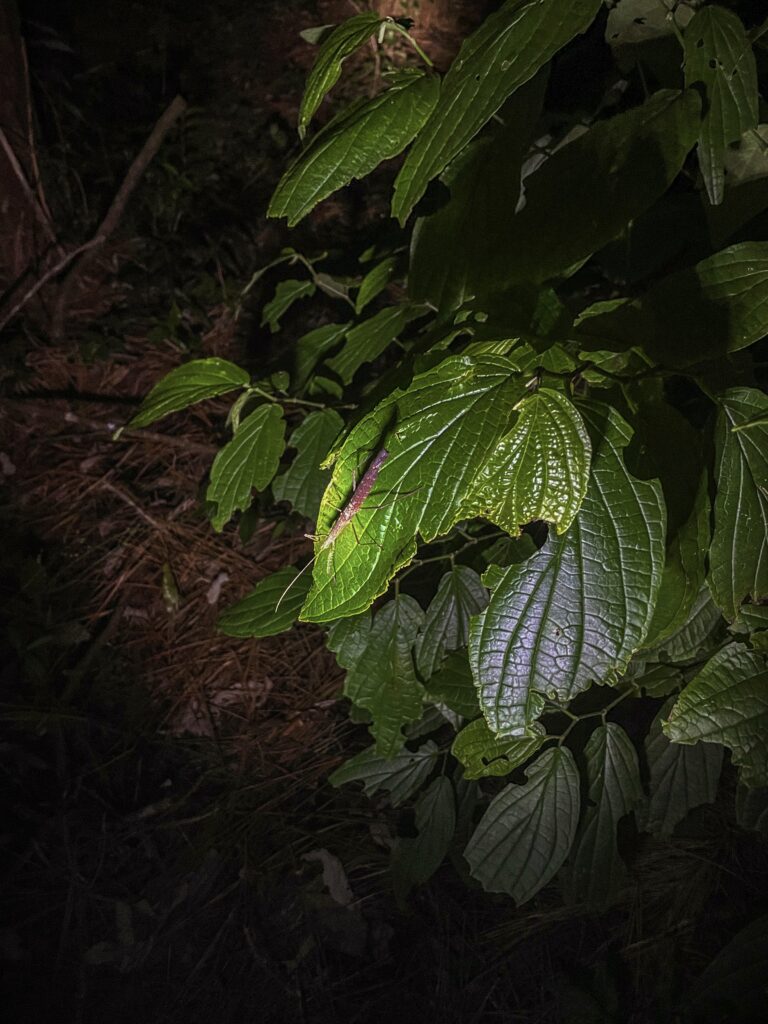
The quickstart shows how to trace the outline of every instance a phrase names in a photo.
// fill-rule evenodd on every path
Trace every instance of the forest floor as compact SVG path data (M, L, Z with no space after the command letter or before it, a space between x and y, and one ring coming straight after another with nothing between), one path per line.
M601 915L564 905L555 887L518 912L508 900L469 888L458 857L400 908L392 896L387 864L397 817L357 792L332 790L327 775L368 742L366 730L350 724L340 692L343 676L314 626L256 642L216 633L216 616L265 575L307 553L304 525L264 506L245 532L232 527L216 536L201 510L201 488L224 429L222 404L212 401L144 431L113 436L158 377L191 356L218 355L258 367L269 362L276 342L257 322L258 289L239 320L233 314L232 292L288 243L302 250L360 253L381 229L391 168L322 210L290 238L262 214L286 159L310 52L298 31L355 13L345 2L222 4L217 12L167 1L148 23L146 6L116 1L104 6L109 31L72 2L67 22L48 24L42 1L25 27L43 148L47 147L52 201L69 233L90 225L176 87L191 101L184 132L146 175L122 232L76 299L64 338L53 341L44 328L46 303L9 327L0 373L6 388L0 431L4 533L2 598L7 622L2 677L4 736L0 759L8 784L0 841L6 863L0 948L9 1020L120 1024L366 1021L652 1021L720 947L718 924L759 891L766 866L765 844L735 828L727 800L701 811L675 840L647 840L622 901ZM486 4L425 2L419 39L444 67ZM49 64L34 52L48 30L74 51ZM351 61L346 89L367 88L370 64ZM286 319L285 338L308 330L314 312ZM108 113L117 101L124 116L118 131ZM63 84L68 107L51 99Z

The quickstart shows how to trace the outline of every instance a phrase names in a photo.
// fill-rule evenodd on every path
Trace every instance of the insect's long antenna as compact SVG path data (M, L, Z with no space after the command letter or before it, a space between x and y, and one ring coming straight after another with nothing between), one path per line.
M309 562L305 565L289 583L280 596L275 606L275 612L279 609L285 597L301 577L314 563L317 556L313 555Z

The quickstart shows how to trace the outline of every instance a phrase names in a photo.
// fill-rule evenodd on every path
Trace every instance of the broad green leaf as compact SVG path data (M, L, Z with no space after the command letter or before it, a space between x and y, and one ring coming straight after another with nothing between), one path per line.
M454 834L456 822L456 808L453 787L449 779L442 775L432 782L415 804L415 825L418 835L414 838L399 838L393 850L391 867L395 891L400 899L404 898L413 886L424 883L433 875L444 859Z
M347 669L352 669L357 666L365 654L367 649L372 625L372 617L370 611L366 610L363 614L338 620L332 623L329 629L325 645L336 654L336 659L339 665Z
M717 205L723 201L725 179L724 168L728 145L738 141L741 135L758 124L758 102L756 65L749 38L739 17L720 6L714 4L699 10L686 29L684 38L685 72L686 85L703 84L706 90L707 104L698 145L699 163L710 203Z
M596 906L605 905L617 895L626 872L617 847L617 829L619 821L643 802L643 795L637 753L625 731L613 722L596 727L586 744L585 755L590 805L587 809L574 845L569 882L572 896Z
M717 487L714 514L714 532L709 554L710 566L709 583L714 599L729 621L734 620L744 599L750 596L755 602L768 598L768 426L761 425L749 430L735 432L733 428L753 417L768 411L768 397L759 390L747 388L732 388L721 395L716 431L716 456L715 475Z
M560 535L569 529L582 503L589 482L591 450L590 439L578 411L566 396L548 388L542 388L519 403L518 416L510 432L502 438L487 461L480 467L467 499L466 511L468 515L478 515L500 526L512 536L518 536L523 526L535 520L551 521Z
M684 677L680 669L670 665L660 664L654 666L647 672L635 680L636 686L642 688L646 695L655 698L666 697L682 688L685 682Z
M666 36L672 36L674 31L669 9L657 0L618 0L617 4L610 9L606 22L605 37L607 43L612 47L621 47L637 45ZM674 17L679 27L684 27L694 14L690 7L680 4L674 10Z
M421 677L427 680L434 675L441 666L447 653L466 646L468 638L470 617L483 609L487 603L487 592L478 575L468 566L456 565L441 578L437 591L427 610L423 627L417 642L416 655L416 664Z
M653 658L680 664L685 664L701 660L702 653L709 651L716 645L724 630L724 621L719 610L713 601L708 585L704 585L695 599L689 613L687 620L672 633L653 647L643 651L643 657Z
M557 538L551 533L544 546L525 563L494 571L493 590L487 610L472 620L469 647L471 663L485 718L497 736L527 735L548 698L566 702L593 682L612 685L622 674L647 635L663 570L665 513L659 483L635 479L627 471L621 454L632 436L628 426L614 409L592 401L579 404L589 430L594 451L590 481L582 506L567 534Z
M414 71L403 77L387 89L370 100L358 101L335 118L315 136L282 177L271 200L267 216L288 218L288 227L293 227L319 202L354 179L364 177L381 162L399 154L417 133L437 102L440 86L437 76Z
M312 280L291 279L278 283L273 299L264 306L261 321L262 326L268 325L272 333L279 329L279 322L281 318L290 308L294 303L302 298L312 296L317 288Z
M654 93L643 105L601 121L556 152L524 180L525 204L513 218L504 222L507 233L503 258L488 266L484 290L490 292L525 282L540 283L567 273L614 239L630 221L648 209L666 190L678 174L698 134L700 101L696 93L665 90Z
M331 359L327 360L325 365L340 377L344 384L349 384L360 367L378 358L398 336L410 321L423 314L424 309L410 305L395 305L384 308L369 319L349 330L344 344L339 353Z
M315 367L325 353L341 342L351 325L351 322L326 324L309 332L301 337L295 344L294 369L295 380L294 385L297 390L302 390Z
M264 490L270 483L277 469L285 446L284 439L285 424L281 406L274 403L264 403L241 422L234 437L219 451L213 463L205 499L217 505L217 510L211 518L213 528L220 532L235 512L249 508L253 489Z
M592 316L576 328L583 348L625 348L640 346L655 360L670 366L685 366L740 350L763 338L768 331L768 242L743 242L721 250L692 267L669 275L638 299L600 315Z
M372 746L344 763L329 776L329 781L335 788L353 781L362 781L366 795L370 797L383 790L389 794L389 802L394 806L399 806L421 787L435 766L439 752L437 747L432 741L428 741L415 752L403 749L393 756L382 756L376 752L376 747Z
M763 653L751 650L735 642L720 650L688 684L678 698L664 726L664 732L669 739L679 744L712 743L722 744L731 749L733 762L741 767L741 780L746 786L768 786L768 661Z
M638 823L644 831L669 835L694 807L715 801L722 765L723 747L712 744L699 744L688 746L670 742L662 730L662 723L673 702L673 697L662 707L652 724L644 746L650 775L648 803L638 815Z
M464 855L470 866L472 876L478 880L486 891L508 893L519 906L534 896L556 873L568 855L576 833L580 808L579 774L572 754L566 747L558 746L544 751L528 769L526 785L508 785L492 801L470 840Z
M731 628L739 631L754 632L768 629L768 605L743 605L739 612L739 616Z
M465 778L470 779L506 775L522 764L540 748L547 738L543 728L536 722L533 736L517 738L497 738L491 732L483 718L478 718L467 725L456 735L450 752L463 764Z
M290 628L296 620L310 584L308 575L300 576L293 567L285 567L261 580L249 595L222 613L217 622L217 629L228 636L241 637L266 637L276 635Z
M768 177L768 124L759 124L754 130L746 131L738 141L728 147L725 157L725 165L728 189Z
M702 476L694 506L687 521L679 528L667 545L665 566L652 621L644 646L650 648L662 646L664 641L686 624L705 581L705 558L710 538L710 508L706 476Z
M518 91L500 111L503 127L474 141L446 169L442 181L450 191L450 199L438 212L416 221L412 236L407 290L414 301L425 302L442 311L458 308L472 298L485 294L489 272L495 275L496 263L507 261L511 244L510 225L520 197L520 170L540 111L548 76L544 69Z
M382 260L367 273L361 282L355 301L355 312L359 315L367 305L383 291L393 278L397 264L397 257L391 256Z
M416 675L412 652L413 645L423 620L423 613L416 601L405 595L399 595L380 609L374 619L368 638L365 653L347 673L344 689L344 694L357 705L370 711L373 721L370 730L376 741L377 754L392 756L401 749L404 741L402 726L421 717L425 692Z
M440 670L426 680L425 685L429 698L440 702L463 718L474 718L481 713L473 679L467 656L466 651L456 651L448 656Z
M293 432L288 443L297 453L288 469L274 480L272 486L273 497L276 502L285 501L290 503L295 510L309 519L316 520L322 496L330 478L330 472L319 468L344 426L341 416L333 409L325 409L310 414Z
M488 17L474 33L466 39L443 81L439 102L419 135L396 180L392 214L403 224L415 204L423 194L430 180L440 173L496 112L508 96L531 79L550 58L576 35L585 31L595 17L601 5L600 0L571 0L566 5L560 0L507 0L500 9Z
M132 428L144 427L169 413L181 410L204 399L214 397L238 388L246 387L250 380L248 373L232 363L216 357L187 362L171 371L154 386L128 425Z
M323 41L307 80L299 111L298 131L301 138L305 136L307 127L326 94L335 84L340 76L342 62L366 42L370 39L384 19L374 12L365 12L354 16L335 28Z
M447 533L462 516L463 500L479 464L484 461L504 431L513 408L525 390L514 365L501 356L450 356L432 369L416 376L406 391L396 391L353 428L340 451L319 513L314 585L301 616L306 621L322 622L364 611L385 589L393 575L415 555L418 532L426 543ZM367 500L329 545L326 538L352 493L353 476L360 481L361 471L383 447L389 453Z

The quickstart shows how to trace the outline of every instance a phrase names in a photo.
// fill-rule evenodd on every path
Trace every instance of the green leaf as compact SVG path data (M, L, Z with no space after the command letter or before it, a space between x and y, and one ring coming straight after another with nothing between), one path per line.
M437 102L440 88L439 79L431 74L412 72L369 101L358 101L335 118L315 136L282 177L270 202L268 217L287 217L289 227L293 227L319 202L354 179L364 177L383 160L396 156L413 139Z
M620 0L609 12L606 23L605 40L612 47L618 48L640 44L673 34L673 25L668 8L657 0ZM693 11L681 4L675 8L674 15L677 25L683 28L693 15Z
M480 709L472 675L467 656L466 651L456 651L448 656L441 669L429 678L425 684L426 689L430 698L445 705L463 718L473 718L480 714Z
M520 174L523 160L539 115L548 78L544 69L517 91L501 111L503 127L472 142L446 169L442 181L450 191L450 199L439 211L416 222L412 235L408 287L409 294L415 302L425 302L442 311L460 307L473 297L485 294L489 275L496 276L496 264L509 258L511 239L509 227L520 197Z
M720 650L688 684L678 698L664 726L665 735L675 743L692 744L699 742L722 744L731 749L733 762L741 767L741 780L746 786L768 786L768 663L764 655L735 642Z
M285 424L281 406L274 403L267 403L259 406L241 422L234 437L219 452L214 460L205 499L219 506L211 520L215 529L220 532L236 511L247 509L251 503L252 489L264 490L270 483L277 469L285 446L284 439Z
M663 90L652 95L643 105L600 122L557 151L525 179L525 205L505 224L507 235L502 258L487 267L485 293L525 282L539 283L566 274L615 238L630 221L646 211L666 190L678 174L698 132L700 103L696 93Z
M734 427L768 410L768 397L759 390L748 388L732 388L721 395L716 431L716 457L715 474L717 486L714 514L714 532L709 554L710 564L709 583L714 599L729 621L735 620L744 599L750 596L755 603L768 597L768 426L761 425L747 431L733 431Z
M154 386L128 425L132 428L144 427L169 413L181 410L204 399L214 397L238 388L246 387L250 380L248 373L230 362L216 357L188 362L172 370Z
M416 665L423 679L431 678L441 666L447 653L466 646L468 638L470 617L483 609L487 603L488 594L476 572L467 566L456 565L441 578L437 591L428 608L416 650Z
M472 876L478 880L486 891L508 893L519 906L534 896L556 873L568 855L576 833L580 802L578 771L571 752L565 747L557 746L544 751L528 769L526 785L508 785L492 801L472 836L464 855L470 866Z
M724 623L721 613L713 601L708 586L704 585L695 599L686 622L681 625L669 636L659 642L657 646L643 651L643 656L684 664L700 660L702 652L709 650L716 644L724 629Z
M217 622L217 629L226 635L236 637L266 637L276 635L290 628L296 620L310 584L308 576L300 577L294 567L285 567L261 580L249 595L222 613Z
M402 726L421 717L425 692L416 675L412 653L412 649L424 616L417 602L405 595L400 595L380 609L374 619L368 638L365 653L346 675L344 694L357 705L370 711L373 719L370 731L375 738L377 753L387 756L395 755L403 746Z
M761 339L768 331L768 242L744 242L726 248L703 260L695 266L670 275L655 285L641 298L600 315L592 316L576 328L584 348L618 348L641 347L655 360L669 366L685 366L740 350Z
M542 388L518 404L519 413L511 431L500 441L489 458L479 470L468 496L466 508L467 515L479 515L500 526L512 536L518 536L523 526L535 520L553 522L558 533L568 530L582 504L589 480L591 451L590 439L579 413L567 397L551 389Z
M440 751L432 741L428 741L415 752L403 749L393 756L382 756L376 752L376 747L372 746L344 763L330 775L329 781L335 788L354 781L362 781L365 793L370 797L383 790L389 793L389 802L395 807L400 805L422 786L433 769Z
M309 280L290 279L278 283L273 299L264 306L261 321L262 326L268 325L272 333L279 329L279 321L294 303L302 298L311 296L315 293L316 287L313 281Z
M298 391L304 387L312 372L322 356L342 340L352 324L348 323L330 323L315 329L302 336L296 343L294 362L295 387Z
M339 665L347 669L354 669L366 653L372 625L371 611L367 610L362 614L348 618L338 620L332 623L329 629L325 645L336 654L336 659Z
M545 546L526 562L495 573L493 590L487 611L472 620L469 645L470 659L484 715L493 733L503 736L526 735L543 708L545 697L566 702L593 682L612 685L622 673L646 637L661 579L664 555L665 510L658 482L636 480L627 471L621 454L632 436L628 426L615 410L592 401L579 405L591 435L594 453L590 481L581 509L568 532L559 538L550 534Z
M333 409L325 409L310 414L294 431L289 440L289 445L298 451L288 469L273 481L272 490L275 502L285 501L290 503L295 510L309 519L316 520L322 496L330 478L330 471L321 469L320 465L328 454L344 426L341 416Z
M478 718L467 725L456 735L451 750L452 754L463 764L465 778L470 779L506 775L522 764L538 750L547 739L544 729L536 722L533 736L518 738L498 738L493 735L483 718Z
M662 730L662 723L673 702L673 697L660 710L653 722L645 744L645 751L650 773L649 784L650 793L648 803L638 815L638 823L644 831L671 835L679 822L683 820L691 809L715 801L722 764L723 747L714 745L698 744L692 747L670 742Z
M338 375L345 384L349 384L361 366L378 358L398 336L409 322L424 313L424 309L410 305L394 305L382 309L372 317L348 331L346 341L338 354L325 362L326 366Z
M456 808L453 787L449 779L443 775L434 780L415 804L415 825L418 835L414 838L399 838L393 850L391 869L396 894L402 900L413 886L424 883L433 875L444 859L454 834L456 823Z
M480 27L466 39L443 81L439 102L419 135L396 180L392 214L403 224L431 179L438 175L498 110L506 98L531 79L548 60L577 34L585 31L595 17L601 5L600 0L573 0L565 5L559 0L542 0L534 4L526 0L507 0L500 9L486 19Z
M378 14L371 12L364 12L349 19L337 27L324 39L307 80L299 111L298 131L301 138L305 136L307 127L326 94L335 84L340 76L342 62L367 41L377 30L383 20Z
M359 613L385 590L396 570L408 563L415 553L417 532L427 542L447 533L462 516L463 500L477 469L502 435L514 405L525 391L513 364L500 356L452 356L414 378L407 390L393 393L351 431L339 453L319 514L313 589L302 612L303 620L320 622ZM383 446L388 452L370 497L329 545L326 538L351 494L353 477Z
M685 31L684 44L686 86L702 83L706 89L707 107L702 125L698 148L699 163L710 203L716 206L723 201L725 179L724 168L728 144L737 142L746 131L758 125L758 101L756 65L749 38L740 19L733 13L717 5L710 5L697 12Z
M644 798L637 755L634 746L623 729L612 722L597 727L586 744L585 753L590 805L587 809L573 848L569 886L573 898L582 899L595 906L603 906L616 897L626 872L618 851L616 834L619 821L638 806Z
M383 291L393 278L397 264L397 257L391 256L382 260L371 269L362 280L355 301L355 312L359 315L367 305Z

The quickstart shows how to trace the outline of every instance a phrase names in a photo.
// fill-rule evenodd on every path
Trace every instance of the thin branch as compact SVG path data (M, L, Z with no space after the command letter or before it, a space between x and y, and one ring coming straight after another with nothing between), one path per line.
M171 128L187 108L186 100L177 95L158 121L140 152L131 165L92 241L88 246L89 250L98 247L108 240L120 223L129 199ZM60 287L55 306L51 332L55 341L63 336L63 324L73 288L93 258L92 251L78 261L71 269Z

